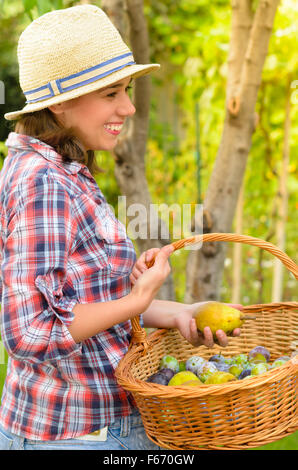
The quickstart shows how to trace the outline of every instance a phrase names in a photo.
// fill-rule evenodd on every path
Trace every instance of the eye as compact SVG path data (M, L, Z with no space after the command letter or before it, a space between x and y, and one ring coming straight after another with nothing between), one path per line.
M111 93L110 93L106 96L109 97L114 98L119 92L113 92ZM132 88L132 86L130 85L125 88L125 92L129 94L130 96L130 91Z

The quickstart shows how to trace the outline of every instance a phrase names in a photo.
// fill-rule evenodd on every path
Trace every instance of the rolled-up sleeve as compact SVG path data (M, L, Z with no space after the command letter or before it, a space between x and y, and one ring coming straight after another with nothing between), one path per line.
M1 316L1 336L8 353L15 359L32 362L54 361L81 353L81 345L76 343L67 329L74 317L72 310L77 301L75 292L67 275L68 258L74 244L77 228L75 219L72 212L72 201L66 189L50 175L46 173L21 191L17 207L7 220L5 241L3 245L1 270L3 286Z

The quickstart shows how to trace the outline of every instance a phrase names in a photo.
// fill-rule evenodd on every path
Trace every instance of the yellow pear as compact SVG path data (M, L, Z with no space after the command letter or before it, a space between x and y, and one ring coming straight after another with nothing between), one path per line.
M190 380L188 381L183 383L183 387L184 386L196 387L202 385L202 382L199 380Z
M244 316L242 312L223 303L214 301L210 301L203 304L198 307L197 312L195 317L196 321L197 329L202 332L206 326L209 326L213 334L214 338L216 338L215 334L218 329L222 330L228 335L232 334L233 330L236 328L240 328L246 319L256 319L252 316Z
M236 380L234 375L231 374L227 372L217 371L219 372L215 372L210 376L209 376L205 382L205 384L219 384L228 382L234 380Z
M195 381L199 383L200 383L200 381L198 377L193 373L189 371L182 371L177 373L171 378L171 379L168 384L170 386L184 385L185 382L191 381Z

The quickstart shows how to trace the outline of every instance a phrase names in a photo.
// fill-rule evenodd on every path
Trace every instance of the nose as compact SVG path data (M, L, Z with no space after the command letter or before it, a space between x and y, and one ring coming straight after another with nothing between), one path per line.
M131 100L129 96L126 92L124 92L121 100L118 107L118 114L124 117L128 117L133 115L136 111L136 109Z

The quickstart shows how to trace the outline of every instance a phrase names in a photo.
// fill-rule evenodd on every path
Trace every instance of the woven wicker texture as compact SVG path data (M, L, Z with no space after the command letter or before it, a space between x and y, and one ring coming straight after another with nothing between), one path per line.
M168 354L174 355L178 360L185 360L191 356L197 354L207 359L220 351L227 357L241 353L247 353L255 346L262 345L271 352L271 361L282 355L290 355L297 347L298 317L298 302L293 302L244 306L244 314L254 313L256 320L247 320L242 327L240 337L230 337L228 346L223 349L216 345L210 349L203 346L194 347L185 340L177 330L157 330L147 336L145 331L140 327L139 316L132 319L133 335L130 349L117 368L116 376L121 386L132 394L140 411L148 437L163 448L180 450L201 449L240 449L253 448L274 441L298 430L297 394L298 355L280 367L246 380L239 380L218 385L203 385L197 388L181 386L170 387L145 382L146 378L158 370L160 361L163 355ZM177 250L190 243L213 241L230 241L251 244L267 250L280 259L287 268L298 278L298 266L284 253L272 244L256 238L233 234L206 234L172 243Z

